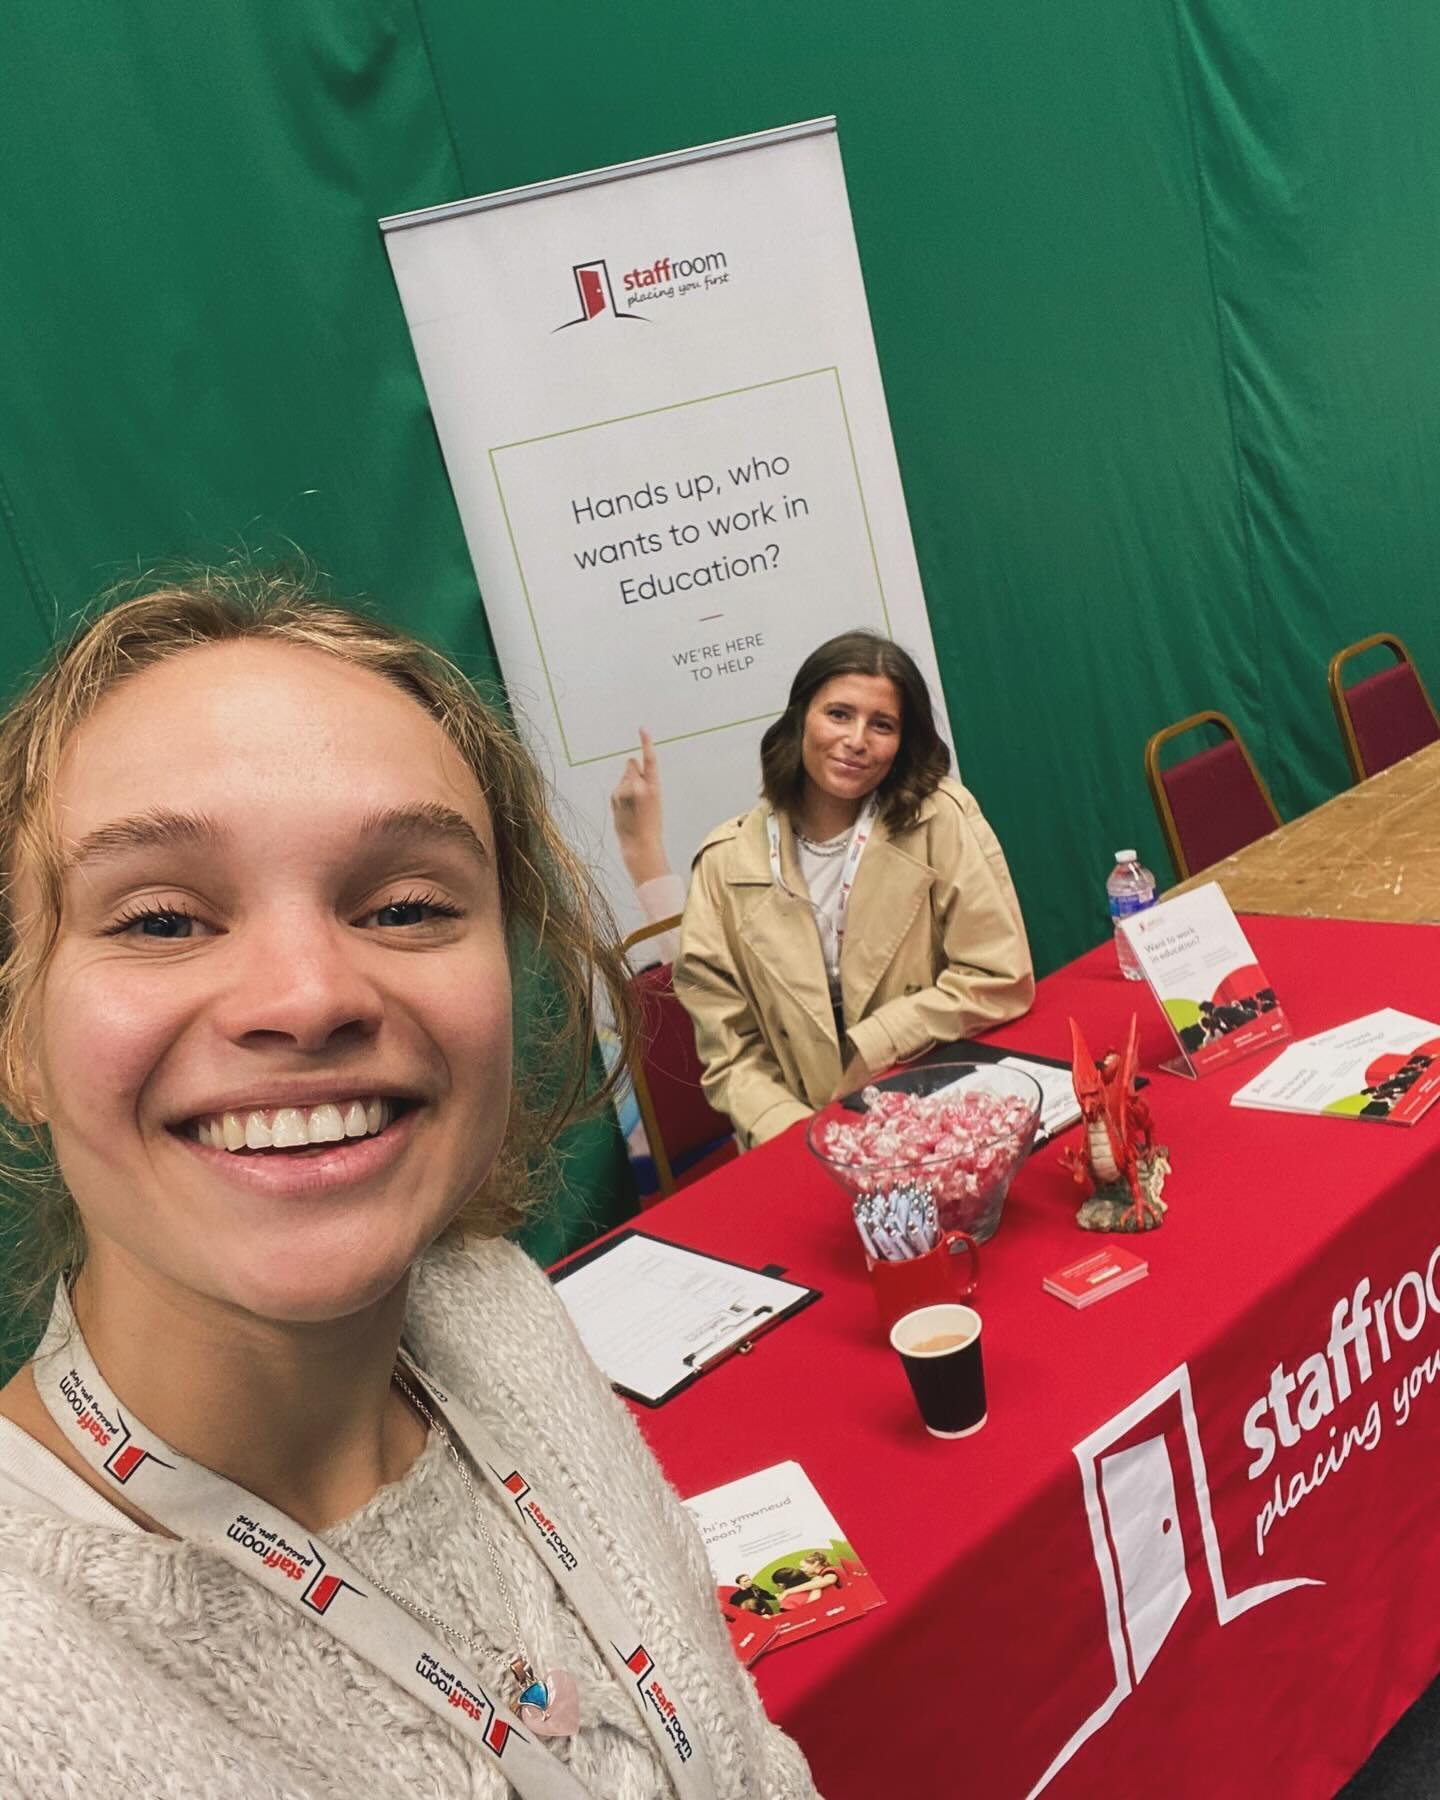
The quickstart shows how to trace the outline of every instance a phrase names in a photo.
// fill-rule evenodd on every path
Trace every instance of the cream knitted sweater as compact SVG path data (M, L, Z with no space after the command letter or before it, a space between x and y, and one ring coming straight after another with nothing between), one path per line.
M490 1757L312 1623L206 1551L139 1531L119 1514L85 1505L74 1518L26 1505L13 1485L0 1509L0 1791L10 1800L111 1797L188 1800L389 1800L393 1796L501 1800L512 1791ZM727 1639L699 1538L624 1410L587 1356L547 1280L517 1248L497 1241L433 1254L414 1275L407 1338L421 1367L473 1407L609 1555L621 1593L704 1730L719 1800L812 1800L816 1793L799 1750L767 1721ZM433 1439L404 1478L326 1534L357 1566L498 1649L476 1672L501 1686L504 1609L462 1485L442 1446ZM574 1740L551 1740L596 1800L664 1800L673 1793L633 1698L619 1685L514 1521L481 1484L481 1498L532 1655L578 1675L583 1725Z

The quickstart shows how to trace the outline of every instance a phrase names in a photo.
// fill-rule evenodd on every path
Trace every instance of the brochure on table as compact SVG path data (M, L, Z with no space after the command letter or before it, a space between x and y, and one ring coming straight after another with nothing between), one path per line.
M819 1296L818 1291L781 1278L776 1270L754 1270L629 1229L564 1263L551 1278L590 1355L621 1392L648 1405L659 1405L714 1366Z
M1440 1097L1440 1025L1394 1009L1384 1009L1289 1045L1260 1075L1233 1094L1232 1103L1238 1106L1376 1120L1390 1124L1411 1125Z
M1214 882L1118 921L1177 1040L1181 1057L1160 1065L1170 1072L1199 1077L1261 1050L1272 1048L1291 1036L1290 1025L1221 888Z
M717 1596L738 1655L749 1665L763 1652L856 1619L883 1602L883 1596L801 1466L791 1460L690 1498L685 1504L699 1526L717 1586Z

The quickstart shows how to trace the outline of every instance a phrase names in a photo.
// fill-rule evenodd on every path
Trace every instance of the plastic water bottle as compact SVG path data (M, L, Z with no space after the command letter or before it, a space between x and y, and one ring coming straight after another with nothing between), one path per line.
M1139 862L1135 849L1122 849L1115 852L1115 865L1106 881L1109 911L1114 925L1115 946L1120 969L1127 980L1143 980L1143 973L1135 954L1120 929L1118 922L1156 904L1156 883L1153 874Z

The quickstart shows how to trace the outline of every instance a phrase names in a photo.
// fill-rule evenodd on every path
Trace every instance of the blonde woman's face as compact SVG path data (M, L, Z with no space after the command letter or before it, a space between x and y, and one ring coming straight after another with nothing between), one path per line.
M197 647L112 690L67 746L56 785L61 850L67 860L59 940L32 1017L32 1084L84 1222L95 1274L160 1283L280 1321L344 1317L388 1293L485 1175L503 1137L510 1092L510 985L488 808L467 765L422 707L378 676L305 648L253 642Z

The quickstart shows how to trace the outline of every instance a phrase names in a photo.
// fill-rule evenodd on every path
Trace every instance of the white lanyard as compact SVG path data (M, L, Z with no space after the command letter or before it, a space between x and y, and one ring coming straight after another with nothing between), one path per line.
M178 1536L210 1550L306 1615L495 1757L505 1779L524 1800L581 1800L590 1790L541 1746L509 1708L443 1643L323 1540L251 1492L183 1456L123 1409L89 1356L62 1280L46 1333L32 1365L39 1396L70 1444L142 1511ZM572 1520L566 1526L478 1420L405 1359L401 1371L418 1386L474 1468L509 1506L621 1683L632 1686L667 1773L683 1800L713 1800L713 1783L696 1722L606 1582L598 1559Z
M841 880L834 918L837 962L843 946L851 891L862 854L871 835L879 810L879 799L872 793L867 799L855 824L842 868ZM767 827L770 869L773 882L785 892L791 892L784 880L781 866L779 825L775 810L767 809ZM819 909L805 896L807 902L817 914Z

